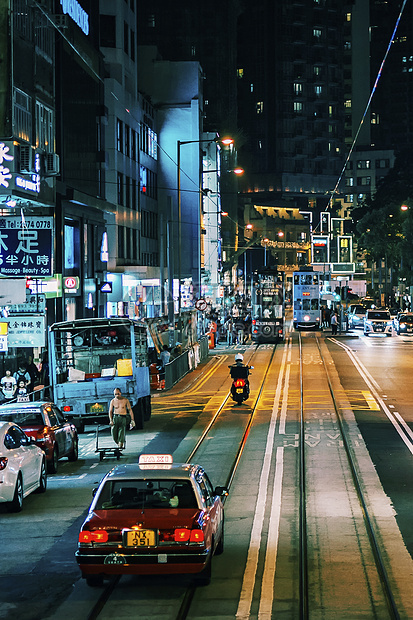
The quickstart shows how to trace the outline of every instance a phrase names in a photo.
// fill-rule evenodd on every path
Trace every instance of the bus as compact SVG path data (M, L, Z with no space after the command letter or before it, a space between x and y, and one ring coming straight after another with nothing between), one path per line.
M321 324L320 309L320 274L317 272L306 270L293 273L293 325L295 329L304 328L320 328Z
M137 428L142 429L145 421L149 420L151 414L150 383L147 327L143 322L128 318L115 317L107 318L80 319L52 324L49 329L49 371L54 403L74 422L80 433L84 431L85 424L103 421L108 422L109 405L115 388L119 388L123 394L131 403Z
M252 328L251 330L252 340L257 343L276 343L283 340L284 328L284 288L283 273L271 268L265 268L255 273L252 292Z

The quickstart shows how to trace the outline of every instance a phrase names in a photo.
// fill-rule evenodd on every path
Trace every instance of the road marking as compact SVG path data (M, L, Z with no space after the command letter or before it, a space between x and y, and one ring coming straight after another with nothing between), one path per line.
M362 394L366 401L370 410L380 410L380 408L370 391L361 391Z
M403 418L396 412L392 413L379 393L380 392L380 388L368 371L348 346L343 343L336 340L332 341L345 350L372 393L377 402L378 402L406 446L413 456L413 432Z
M272 616L272 609L274 594L274 581L278 548L281 505L283 470L283 463L284 449L278 446L276 454L276 466L273 491L270 520L269 525L268 538L261 592L260 602L258 616L258 620L271 620Z
M266 504L269 474L274 447L274 441L277 417L285 368L285 364L288 344L285 342L283 354L272 411L259 484L254 516L246 565L244 573L240 597L236 614L236 618L243 620L249 620L250 614L257 569Z

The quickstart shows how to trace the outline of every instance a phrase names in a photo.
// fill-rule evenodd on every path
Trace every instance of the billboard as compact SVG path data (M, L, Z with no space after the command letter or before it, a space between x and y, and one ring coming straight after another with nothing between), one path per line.
M53 226L53 218L46 216L25 216L8 216L0 217L0 275L7 276L17 276L44 277L52 275Z

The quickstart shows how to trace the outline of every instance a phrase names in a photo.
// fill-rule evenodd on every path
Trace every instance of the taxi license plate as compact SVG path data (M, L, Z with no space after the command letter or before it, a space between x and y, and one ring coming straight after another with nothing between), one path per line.
M155 532L152 530L131 530L126 532L126 547L138 547L155 546Z
M236 391L236 393L241 394L243 393L243 388L237 388Z

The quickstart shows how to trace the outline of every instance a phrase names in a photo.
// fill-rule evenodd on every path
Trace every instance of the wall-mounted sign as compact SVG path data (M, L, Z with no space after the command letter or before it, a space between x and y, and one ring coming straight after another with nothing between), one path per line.
M63 13L68 14L72 19L81 29L85 35L89 35L89 17L85 10L82 8L77 0L60 0L60 5L61 3Z
M100 286L100 292L105 293L112 293L112 283L110 282L102 282Z
M53 221L53 217L31 216L6 216L0 218L0 274L6 276L52 276Z
M44 294L46 299L54 298L58 298L62 297L62 274L57 274L52 277L48 277L41 279L31 279L27 278L27 285L32 294L35 295Z
M26 281L24 278L18 279L0 278L0 306L9 306L12 304L23 304L26 300Z
M7 320L8 326L8 347L45 347L45 315L28 315L26 316L9 317ZM6 322L3 318L1 322Z
M67 276L69 277L64 277L63 285L65 293L77 293L80 286L80 278L76 276Z

